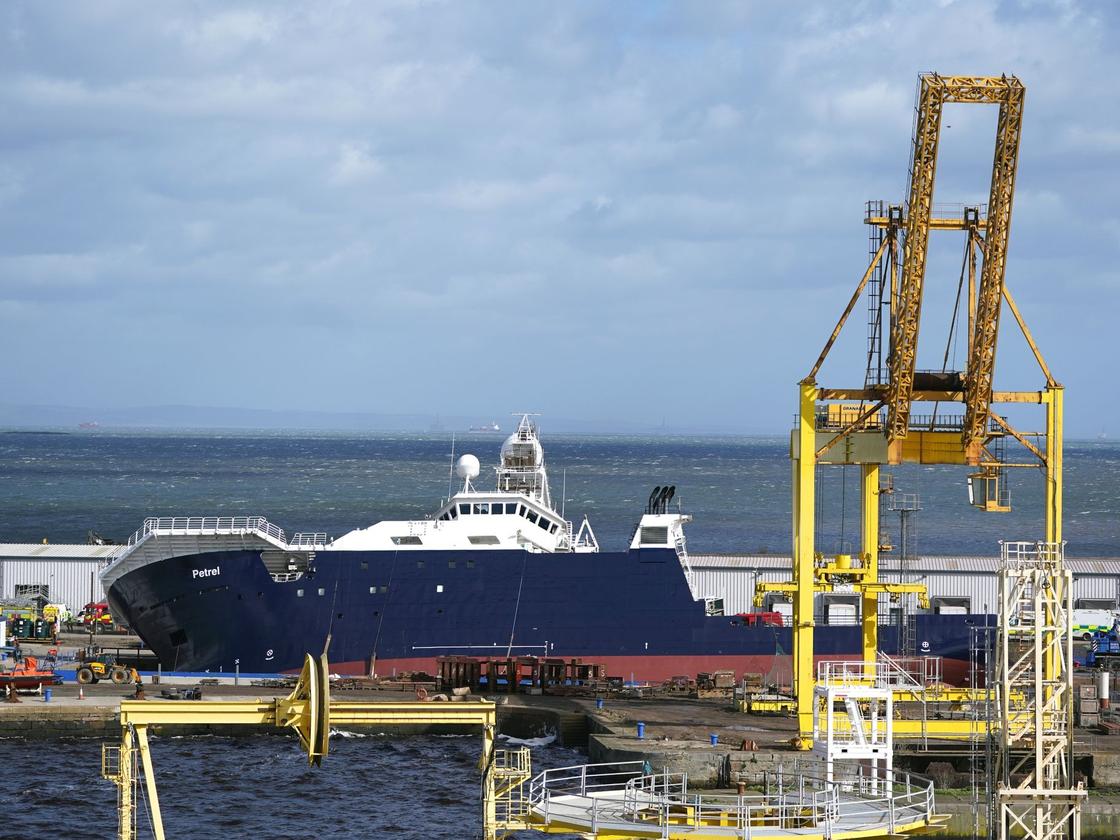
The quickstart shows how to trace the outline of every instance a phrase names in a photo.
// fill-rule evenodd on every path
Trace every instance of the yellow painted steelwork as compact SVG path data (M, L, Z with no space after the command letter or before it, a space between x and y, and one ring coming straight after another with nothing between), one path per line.
M287 697L268 700L187 702L162 700L122 701L120 707L121 743L103 746L102 776L118 785L119 840L135 839L137 810L134 796L137 771L134 753L138 751L142 766L152 830L156 840L164 840L164 832L154 772L146 732L149 725L235 725L290 728L296 731L312 765L318 765L327 754L330 726L441 725L482 727L483 747L480 769L484 770L483 833L486 840L494 840L498 835L496 808L498 773L488 772L493 763L496 728L496 706L492 701L436 702L331 702L329 698L329 676L325 654L317 659L308 655L296 687Z
M1055 381L1006 284L1005 269L1024 97L1024 85L1013 76L971 77L924 74L920 81L908 203L890 206L886 216L870 211L864 221L882 230L882 239L808 376L799 383L799 410L791 441L793 512L793 582L758 584L756 596L778 591L791 595L794 644L794 681L801 748L811 747L814 670L813 645L813 593L843 587L861 596L863 661L871 664L877 658L878 595L917 593L926 607L924 586L878 583L879 466L912 463L978 467L983 510L1007 510L1001 485L1004 469L1032 465L999 461L988 447L996 438L1011 437L1044 465L1046 476L1045 539L1061 540L1062 496L1062 387ZM963 231L969 240L962 277L968 276L968 367L962 372L943 372L940 378L916 379L916 358L929 237L931 230ZM987 216L975 207L963 207L959 219L933 215L933 193L942 109L950 101L999 105L999 118ZM878 292L890 303L888 382L869 381L859 388L822 388L816 376L876 270L891 289ZM815 547L816 467L823 464L853 464L861 467L861 541L859 557L850 564L824 562ZM1000 306L1005 300L1045 379L1044 391L996 391L993 386ZM1000 403L1045 406L1045 445L1036 445L1038 438L1016 430L990 407ZM958 403L964 406L964 419L958 423L914 420L909 413L913 402ZM940 722L937 727L967 738L973 722ZM977 257L984 261L977 276Z

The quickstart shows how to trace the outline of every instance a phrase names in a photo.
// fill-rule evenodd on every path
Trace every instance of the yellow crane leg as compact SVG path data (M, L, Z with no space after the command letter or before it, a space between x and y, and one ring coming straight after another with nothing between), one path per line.
M150 753L146 725L135 726L135 735L139 750L145 781L150 819L155 840L164 840L165 836L153 766Z
M800 403L796 457L793 461L793 514L794 582L796 586L792 603L793 632L794 682L799 730L798 747L807 750L812 748L813 716L815 679L814 668L814 571L815 457L816 445L815 412L818 389L811 379L800 384Z
M1055 384L1047 387L1044 398L1047 412L1046 447L1046 542L1060 543L1062 539L1063 495L1062 481L1064 388L1060 385Z
M495 743L495 726L496 716L492 716L483 724L483 737L482 754L480 760L480 769L483 775L483 840L497 840L497 796L495 772L493 766ZM496 715L492 708L491 714Z
M118 787L118 834L119 840L135 840L135 804L133 800L133 779L134 771L132 757L133 743L134 739L132 729L127 726L122 726L122 734L119 754L117 783Z
M868 571L863 579L867 583L878 582L879 538L879 464L862 464L861 469L862 484L861 491L862 525L861 529L862 561ZM873 673L878 651L878 592L863 590L861 610L863 659L865 664L865 673Z

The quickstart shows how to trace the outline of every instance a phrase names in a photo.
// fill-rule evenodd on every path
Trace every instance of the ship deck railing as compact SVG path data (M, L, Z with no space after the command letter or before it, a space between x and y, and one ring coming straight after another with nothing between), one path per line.
M150 517L145 519L143 525L128 539L127 546L134 546L152 535L176 535L189 536L222 535L245 533L262 533L280 542L287 543L283 529L260 516L233 516L225 517Z
M884 835L916 831L935 824L933 783L907 773L881 773L878 777L857 772L834 776L832 782L812 773L767 772L762 790L742 795L700 794L689 791L687 774L649 773L644 761L613 764L583 765L546 770L531 779L522 811L531 823L568 827L597 836L602 833L614 836L649 836L651 828L668 837L695 834L736 837L786 836L822 832L828 837L858 836L878 830Z
M329 544L329 537L324 533L296 533L289 542L283 529L262 516L205 516L201 517L150 517L145 519L142 527L133 534L119 552L101 561L100 566L103 571L127 558L143 548L150 539L160 537L257 537L279 549L300 551L321 550Z

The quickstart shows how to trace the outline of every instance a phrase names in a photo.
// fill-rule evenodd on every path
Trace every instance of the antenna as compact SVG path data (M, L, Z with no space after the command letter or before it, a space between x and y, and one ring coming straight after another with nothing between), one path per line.
M450 500L454 491L455 455L455 435L453 430L451 440L451 455L449 469L449 486L447 499Z
M565 519L566 497L566 466L562 471L562 489L561 512L561 517Z

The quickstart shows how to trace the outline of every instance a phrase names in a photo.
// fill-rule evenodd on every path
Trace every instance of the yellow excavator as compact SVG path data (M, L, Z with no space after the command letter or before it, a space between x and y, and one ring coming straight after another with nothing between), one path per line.
M141 684L141 679L136 669L119 664L114 656L107 654L103 654L94 658L83 661L79 666L77 672L77 681L81 684L87 684L96 683L103 679L109 679L113 684L120 685L132 683Z

